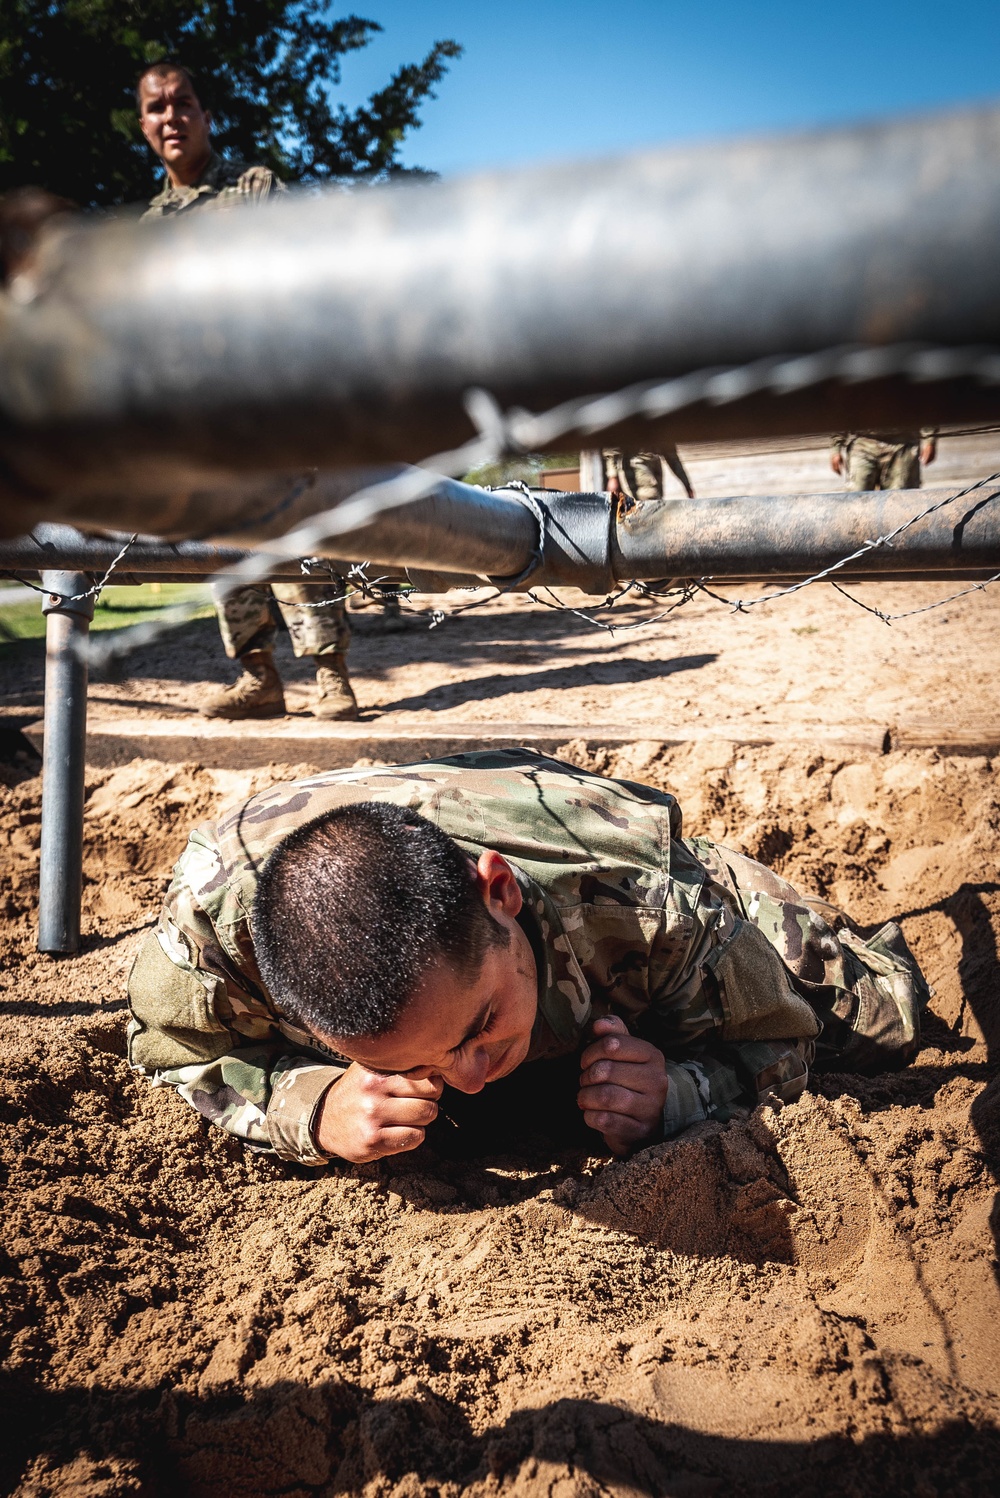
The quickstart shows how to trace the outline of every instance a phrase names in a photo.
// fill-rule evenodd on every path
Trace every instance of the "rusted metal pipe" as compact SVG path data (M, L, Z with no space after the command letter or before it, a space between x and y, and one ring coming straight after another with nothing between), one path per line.
M617 579L648 580L665 576L733 578L765 580L813 575L862 547L865 542L884 536L954 490L915 490L773 497L687 499L638 504L620 518L612 533L611 569ZM980 488L907 528L892 545L875 547L837 575L845 579L927 573L953 575L967 568L980 577L1000 570L1000 487Z

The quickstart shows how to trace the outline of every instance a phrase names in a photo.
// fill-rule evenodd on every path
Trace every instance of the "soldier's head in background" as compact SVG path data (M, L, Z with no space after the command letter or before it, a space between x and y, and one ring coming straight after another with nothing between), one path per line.
M211 157L211 112L203 106L191 74L177 62L161 62L150 65L136 81L136 98L141 128L150 147L162 161L173 186L190 186L199 180Z

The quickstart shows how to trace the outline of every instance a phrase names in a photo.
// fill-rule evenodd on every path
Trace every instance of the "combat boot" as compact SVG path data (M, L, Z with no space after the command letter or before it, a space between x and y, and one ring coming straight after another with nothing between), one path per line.
M315 717L330 720L356 720L359 715L358 705L348 675L346 657L338 654L315 657L318 694L311 711Z
M282 683L274 662L272 650L254 650L239 658L244 671L233 685L211 693L200 711L202 716L232 720L270 718L285 715L286 709Z

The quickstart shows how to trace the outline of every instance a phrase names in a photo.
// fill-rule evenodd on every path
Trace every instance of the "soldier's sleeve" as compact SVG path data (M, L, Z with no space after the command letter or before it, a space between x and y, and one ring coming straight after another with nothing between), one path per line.
M801 1095L808 1080L808 1066L812 1051L812 1041L758 1041L733 1044L708 1043L683 1059L667 1060L668 1092L664 1108L664 1137L668 1138L695 1123L711 1119L723 1122L732 1117L737 1108L752 1108L772 1094L786 1103L795 1102Z
M839 432L832 435L830 445L832 454L843 453L848 441L849 434L845 432Z
M242 173L238 181L237 188L241 199L247 199L251 205L255 205L287 190L285 185L270 169L259 166L252 166Z
M129 977L128 994L132 1017L129 1029L129 1064L156 1086L173 1086L202 1116L248 1144L302 1164L324 1165L329 1158L316 1147L312 1131L323 1097L345 1068L316 1058L315 1054L295 1052L278 1028L277 1018L260 992L234 968L196 894L216 853L211 838L196 830L178 864L159 921L140 949Z
M675 865L671 892L676 914L653 958L652 1006L642 1024L648 1038L660 1047L666 1059L669 1084L664 1116L665 1137L708 1118L726 1121L735 1107L754 1107L770 1093L787 1103L795 1101L804 1090L821 1026L812 1007L793 987L787 967L758 925L737 915L734 906L719 897L719 885L699 882L699 865L681 845L675 845Z

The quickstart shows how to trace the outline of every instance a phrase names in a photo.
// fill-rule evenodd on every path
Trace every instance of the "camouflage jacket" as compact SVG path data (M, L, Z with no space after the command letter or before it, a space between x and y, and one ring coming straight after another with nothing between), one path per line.
M356 800L384 800L412 807L437 824L474 858L487 846L509 859L525 896L521 919L539 960L539 1004L528 1062L580 1049L591 1019L612 1011L664 1051L670 1083L664 1121L666 1136L706 1117L728 1118L733 1104L753 1105L768 1090L792 1101L803 1089L820 1022L799 991L823 982L834 999L850 988L843 948L789 886L761 866L702 840L683 840L680 809L671 794L603 778L525 750L479 752L405 766L337 771L267 789L194 831L177 865L158 924L139 952L129 980L131 1065L159 1085L170 1085L207 1118L250 1143L307 1165L326 1162L313 1140L313 1124L324 1093L347 1064L282 1015L263 985L255 957L251 921L258 871L274 847L295 828L336 806Z
M286 191L284 185L268 168L248 165L241 161L225 161L213 151L205 170L196 184L174 187L166 176L162 188L152 199L142 216L143 220L166 217L198 207L211 206L221 208L245 204L254 205L267 199L271 194Z

